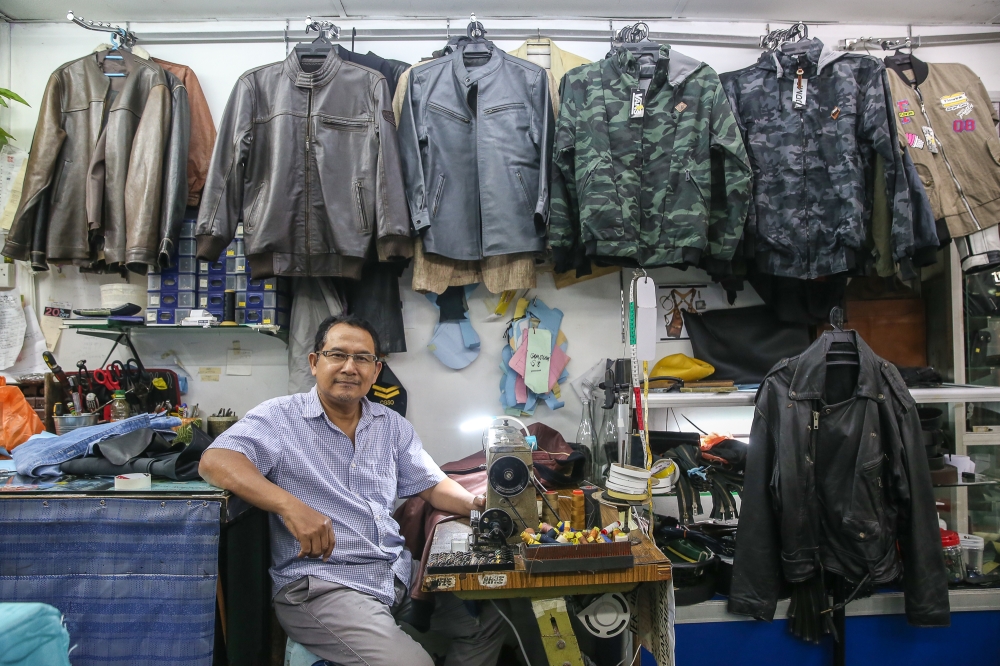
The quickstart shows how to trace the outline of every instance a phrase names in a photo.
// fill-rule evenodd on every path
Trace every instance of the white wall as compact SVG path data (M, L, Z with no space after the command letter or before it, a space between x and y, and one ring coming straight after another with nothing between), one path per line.
M410 273L403 276L403 309L408 351L389 360L409 393L409 416L431 454L441 463L461 457L479 448L480 433L461 433L457 425L471 417L499 412L499 361L505 322L486 322L485 290L480 287L469 303L474 324L483 342L480 356L470 367L458 372L445 368L426 349L438 312L424 297L409 290ZM264 399L286 393L286 347L278 340L247 331L170 330L144 331L135 335L146 365L155 366L160 357L172 350L193 375L187 402L210 412L228 406L241 414ZM10 86L32 104L32 109L12 108L9 127L22 147L29 147L38 107L49 73L60 64L80 57L99 43L101 36L67 23L34 23L11 25ZM570 373L573 378L600 359L623 354L619 331L619 303L618 276L608 276L556 291L550 274L541 275L535 295L565 313L563 329L569 339ZM286 46L279 43L257 44L196 44L149 46L152 55L191 66L200 79L217 122L237 77L246 69L285 58ZM70 301L77 307L99 304L99 285L120 278L79 274L74 267L38 275L33 299L39 307L51 301ZM999 44L922 48L916 54L926 62L964 62L981 76L988 90L1000 92ZM83 357L92 368L104 358L112 343L65 331L55 351L62 366L72 368ZM760 52L754 49L682 46L676 50L702 59L721 73L754 63ZM748 35L757 36L766 29L763 23L710 23L651 21L652 31ZM283 29L285 22L188 22L130 25L135 32L245 29L252 30ZM358 42L357 51L370 50L384 57L416 62L440 45L425 41ZM811 27L811 33L832 44L842 38L878 35L893 37L907 34L905 26L828 25ZM564 391L566 407L553 413L541 405L534 416L573 439L580 416L580 405L567 384ZM486 28L532 27L544 35L547 29L607 29L605 21L491 21ZM225 352L235 341L253 352L253 373L251 377L225 375ZM440 21L365 21L342 25L348 47L350 27L440 27ZM606 42L559 42L562 48L595 60L607 52ZM654 279L676 282L704 282L707 278L697 271L654 271ZM990 30L981 26L913 27L913 35L945 34ZM749 410L731 410L722 426L743 433L749 432ZM198 378L199 367L220 367L224 370L219 382L202 382ZM686 341L660 345L661 354L691 351ZM702 412L691 417L703 427L709 426L710 415ZM0 73L5 72L7 53L0 38ZM514 49L519 43L498 41L500 48Z

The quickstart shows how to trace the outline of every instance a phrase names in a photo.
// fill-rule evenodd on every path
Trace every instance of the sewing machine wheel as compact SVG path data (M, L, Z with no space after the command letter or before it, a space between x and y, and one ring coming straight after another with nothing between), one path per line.
M503 497L512 497L521 493L528 486L530 473L526 464L519 458L512 456L505 456L494 460L488 471L488 481L493 490Z
M514 522L508 513L505 510L493 508L486 511L481 515L479 522L479 530L481 535L488 535L495 528L499 530L505 539L510 537L514 531Z

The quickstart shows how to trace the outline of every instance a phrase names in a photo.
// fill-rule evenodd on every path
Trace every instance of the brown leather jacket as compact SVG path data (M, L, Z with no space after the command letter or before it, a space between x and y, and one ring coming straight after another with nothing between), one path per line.
M404 192L395 125L388 86L383 74L342 59L333 50L315 72L304 72L294 52L286 60L249 71L238 80L223 116L199 212L197 231L199 258L215 260L234 237L239 220L243 220L247 262L254 277L287 276L339 276L357 279L373 244L382 260L411 255L410 222Z
M31 260L34 269L47 270L47 262L90 265L94 258L90 240L92 228L97 236L104 234L108 264L126 261L126 229L159 228L164 151L171 110L170 94L162 68L123 52L123 61L104 61L105 51L61 65L50 77L41 104L25 176L22 197L2 254L17 260ZM155 243L147 256L143 247L131 253L143 261L155 262ZM111 80L101 67L116 67L129 75ZM132 153L143 158L135 164L129 164Z

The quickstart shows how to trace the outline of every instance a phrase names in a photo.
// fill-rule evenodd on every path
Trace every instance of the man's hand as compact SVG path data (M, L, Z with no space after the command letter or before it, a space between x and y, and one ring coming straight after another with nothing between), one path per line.
M330 519L298 500L287 512L281 514L287 528L300 544L299 558L310 557L317 557L325 561L331 557L335 544L335 536Z
M437 509L452 514L468 517L473 509L481 511L485 508L485 495L475 496L455 481L446 477L436 485L420 493L419 496Z

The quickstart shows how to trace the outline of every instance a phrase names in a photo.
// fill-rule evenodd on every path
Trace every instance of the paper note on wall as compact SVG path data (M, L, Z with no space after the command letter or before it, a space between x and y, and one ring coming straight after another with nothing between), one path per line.
M199 380L203 382L219 382L222 371L221 367L199 367L198 372Z
M226 374L237 376L248 376L252 374L252 351L248 350L232 349L227 351L227 361Z
M32 374L43 374L48 371L41 354L46 350L45 340L32 306L28 305L23 308L23 312L25 320L25 330L20 351L13 365L5 370L5 374L15 377Z
M8 143L0 152L0 229L7 230L11 227L16 210L20 202L27 162L28 152L11 147Z
M537 394L543 394L548 391L551 353L552 347L552 333L547 330L537 328L528 330L527 345L527 353L524 378L526 387Z
M8 369L16 362L24 343L24 338L27 325L24 309L21 304L19 290L15 288L0 293L0 369Z

